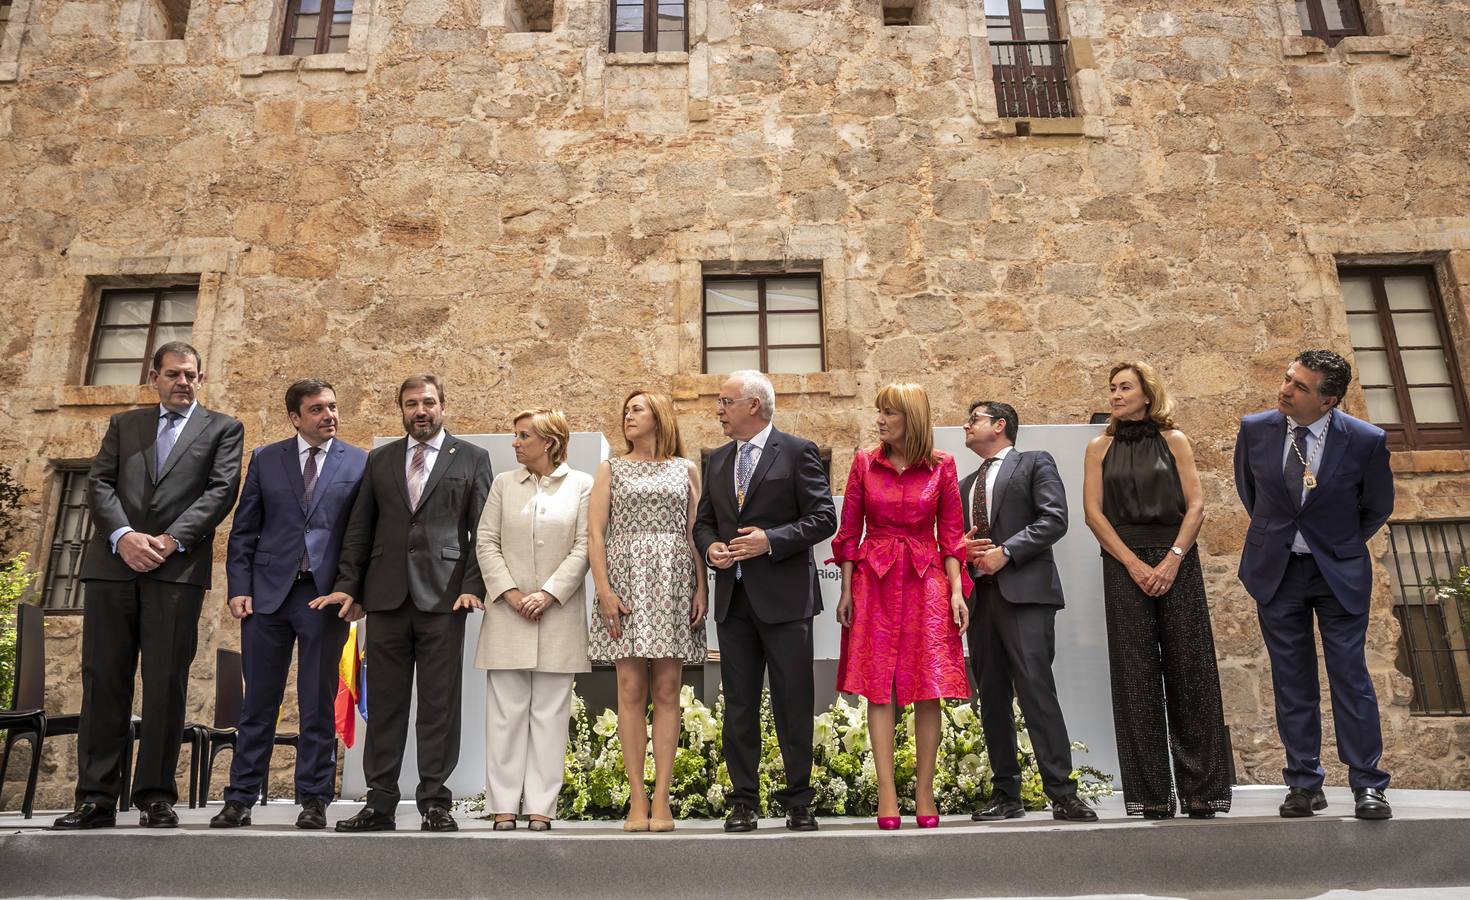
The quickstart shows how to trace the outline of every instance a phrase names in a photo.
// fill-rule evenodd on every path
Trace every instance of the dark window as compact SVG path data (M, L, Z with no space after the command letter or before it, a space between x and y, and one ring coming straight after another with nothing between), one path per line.
M53 533L47 562L41 606L53 610L77 610L81 609L84 585L79 577L83 550L93 531L87 499L87 468L67 467L56 470L55 478L56 501L53 519Z
M884 25L889 26L911 26L921 24L919 10L916 6L918 0L882 0L882 10Z
M1463 566L1470 565L1470 520L1423 523L1390 523L1389 529L1392 557L1388 575L1395 594L1394 613L1401 626L1397 668L1410 677L1415 687L1411 711L1427 715L1470 715L1470 646L1466 646L1469 610L1444 590Z
M685 1L669 2L665 0L611 0L610 48L613 53L628 53L687 50L687 15Z
M280 52L284 55L306 56L318 54L346 52L353 9L353 0L288 0Z
M155 347L171 341L187 341L191 339L198 290L192 287L170 287L158 289L107 290L102 293L87 382L95 385L144 383Z
M830 489L832 479L831 472L832 455L830 447L818 447L822 467ZM700 466L704 477L708 477L708 465L710 456L719 448L707 448L701 448Z
M986 25L999 113L1003 117L1069 117L1073 115L1066 66L1066 40L1061 39L1054 0L985 0Z
M1345 37L1364 34L1363 18L1357 0L1296 0L1297 10L1303 34L1320 38L1330 46L1335 45Z
M1343 268L1339 274L1356 364L1367 404L1368 419L1385 430L1394 449L1423 449L1470 446L1470 417L1466 411L1466 398L1458 363L1432 269L1424 267Z
M742 369L755 369L763 372L808 374L825 370L820 276L816 274L779 274L764 276L706 276L704 283L703 331L704 372L721 373Z
M4 35L9 18L11 9L11 0L0 0L0 41L3 41Z

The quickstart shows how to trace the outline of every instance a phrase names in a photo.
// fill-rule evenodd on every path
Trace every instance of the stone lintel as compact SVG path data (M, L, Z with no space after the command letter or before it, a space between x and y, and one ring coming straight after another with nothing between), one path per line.
M1295 34L1290 34L1283 37L1283 54L1286 58L1302 60L1314 57L1319 58L1339 59L1348 63L1354 62L1355 57L1374 56L1408 57L1412 55L1413 41L1408 35L1399 34L1383 35L1357 35L1345 37L1335 47L1330 47L1318 37Z
M322 54L302 57L297 56L258 54L242 58L237 66L241 77L259 77L270 73L304 71L338 71L352 73L367 72L367 55L351 52Z
M681 51L664 51L649 53L604 53L604 63L608 66L642 66L665 65L687 65L691 54Z

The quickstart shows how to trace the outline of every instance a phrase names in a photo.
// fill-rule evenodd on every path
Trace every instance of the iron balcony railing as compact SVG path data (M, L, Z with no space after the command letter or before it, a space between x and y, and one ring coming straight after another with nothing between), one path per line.
M1061 118L1074 116L1067 74L1066 57L1067 40L1061 39L1032 41L990 41L991 61L1000 117L1009 118Z

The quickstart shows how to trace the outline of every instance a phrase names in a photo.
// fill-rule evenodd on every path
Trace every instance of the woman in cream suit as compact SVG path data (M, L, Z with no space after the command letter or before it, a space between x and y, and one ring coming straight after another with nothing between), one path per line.
M495 830L514 830L518 813L526 813L531 831L548 830L562 784L574 673L590 671L587 649L587 615L583 586L587 569L587 513L593 478L566 465L569 427L563 412L543 408L519 412L514 421L514 447L519 467L495 477L477 531L477 557L486 585L486 606L474 665L487 670L487 808L495 814Z

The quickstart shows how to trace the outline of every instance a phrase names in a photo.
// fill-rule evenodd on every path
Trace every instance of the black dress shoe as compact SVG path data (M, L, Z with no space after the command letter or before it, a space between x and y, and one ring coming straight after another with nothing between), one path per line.
M754 810L749 804L742 802L737 802L732 805L731 810L724 824L724 830L728 833L744 833L756 830L759 825Z
M222 810L211 819L209 824L210 828L237 828L251 825L251 814L250 809L238 801L232 800L226 800Z
M1392 818L1392 809L1386 798L1383 790L1374 788L1354 788L1353 792L1355 801L1355 809L1354 814L1356 818L1367 820L1386 820Z
M366 807L350 818L336 822L335 831L341 833L360 833L384 831L395 831L396 823L393 816L379 812L369 807Z
M785 826L792 831L819 831L818 823L809 806L796 806L789 810Z
M1311 790L1291 786L1285 799L1279 808L1280 817L1293 818L1311 817L1315 811L1320 811L1327 808L1327 801L1324 793L1321 789Z
M448 809L443 807L431 807L423 816L421 831L440 832L458 832L458 825Z
M1023 805L1020 801L1005 795L995 794L989 805L973 813L971 817L973 821L997 821L1014 818L1019 818L1025 816L1025 810Z
M143 808L140 815L140 826L150 828L170 828L177 827L179 823L178 817L172 805L166 801L153 801Z
M1075 822L1096 822L1098 818L1097 813L1075 794L1070 794L1059 798L1054 798L1051 802L1054 819Z
M115 827L116 823L115 807L102 807L94 803L83 803L73 811L54 820L52 830L80 830Z
M303 808L296 822L296 827L305 830L318 830L326 828L326 803L318 798L308 798L302 804Z

